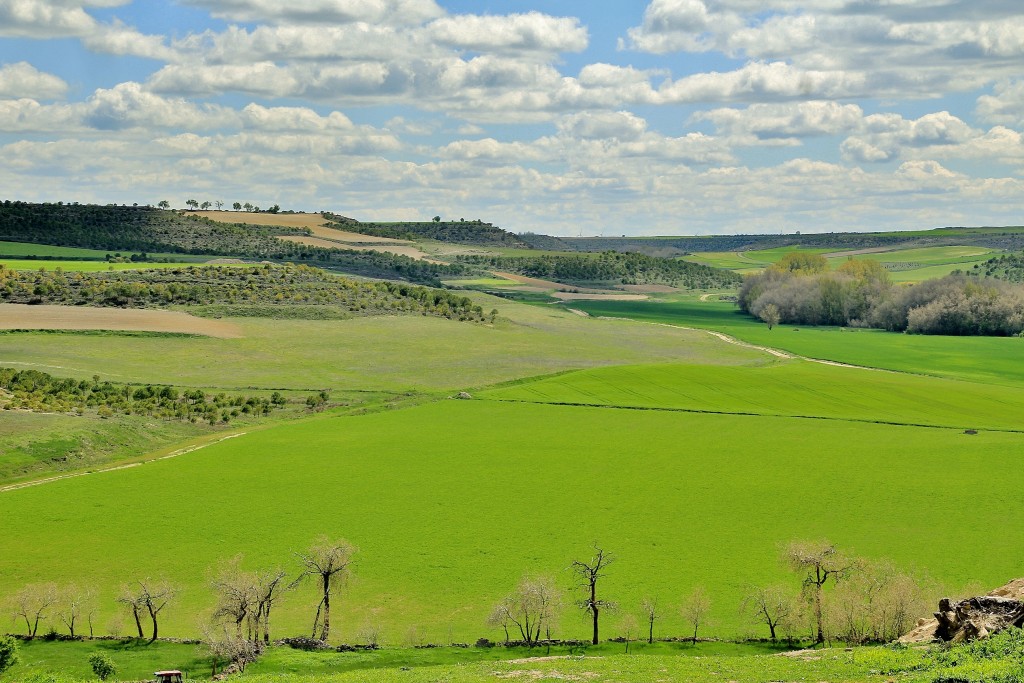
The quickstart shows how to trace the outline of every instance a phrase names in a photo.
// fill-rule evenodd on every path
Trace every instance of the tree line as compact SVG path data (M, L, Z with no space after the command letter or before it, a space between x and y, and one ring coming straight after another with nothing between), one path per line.
M868 561L845 554L829 541L793 541L781 549L780 560L793 571L794 581L790 585L747 586L738 608L750 625L765 629L771 640L823 643L836 640L850 645L893 640L911 628L918 615L929 612L925 582L886 561ZM331 637L336 622L332 611L353 572L358 549L347 540L321 537L293 555L292 567L243 568L244 556L234 557L211 569L207 582L215 597L202 637L215 658L243 668L273 641L271 617L279 602L302 584L311 584L314 596L307 604L311 621L309 635L285 640L298 646L323 647ZM572 587L563 591L553 575L527 574L492 608L485 625L503 632L505 645L534 647L554 642L566 607L580 612L591 622L593 645L599 643L609 615L618 616L615 640L626 645L641 639L653 644L659 624L674 609L690 627L684 639L696 643L712 615L712 602L704 587L695 587L673 606L651 595L629 608L606 595L606 578L615 572L617 556L596 544L591 554L572 560L567 569ZM97 591L72 584L62 586L49 582L29 585L7 597L9 613L27 637L39 637L41 626L51 625L45 635L56 636L60 627L71 637L95 636L100 603ZM123 584L114 600L136 638L153 642L158 638L161 615L181 593L179 587L163 579L140 578ZM379 647L380 627L367 623L358 633L368 649ZM119 636L123 621L116 618L109 630ZM486 637L477 644L490 644Z
M792 252L762 273L745 277L737 301L741 310L761 319L771 327L778 323L866 327L920 334L1010 336L1024 333L1024 287L1006 282L955 274L911 285L895 286L889 280L887 271L876 261L850 259L832 273L825 258L816 254Z
M422 222L366 223L348 219L332 225L338 229L372 236L403 240L415 240L428 239L444 242L484 246L526 249L531 247L514 234L491 224L479 220L439 221ZM333 215L326 216L333 220Z
M511 272L525 276L577 284L621 284L626 285L659 284L692 289L734 288L741 281L741 277L729 271L675 259L648 256L643 254L607 251L590 255L542 255L523 257L481 256L459 256L460 262Z
M493 319L467 297L447 291L393 282L361 282L301 264L280 266L265 264L256 266L222 267L218 266L170 268L93 273L54 271L17 271L0 266L0 301L11 303L138 307L227 305L232 306L269 305L259 310L262 315L281 317L281 309L293 309L291 317L317 317L312 307L333 307L348 317L405 313L437 316L466 321Z
M316 247L279 239L278 236L310 236L310 229L217 222L204 217L140 206L57 204L38 204L6 200L0 204L0 240L113 251L228 256L266 260L316 263L340 270L373 277L383 277L439 286L441 277L466 274L467 268L456 264L438 264L384 252Z
M35 412L62 413L77 415L94 414L102 419L117 415L141 415L169 420L205 421L212 425L229 422L238 417L262 417L286 406L290 401L277 390L268 396L239 394L229 395L225 392L209 393L201 389L176 387L164 385L139 385L111 382L95 375L90 379L80 379L56 377L37 370L18 370L11 368L0 368L0 406L4 410L26 410ZM307 397L305 403L310 410L323 411L330 393L318 392Z

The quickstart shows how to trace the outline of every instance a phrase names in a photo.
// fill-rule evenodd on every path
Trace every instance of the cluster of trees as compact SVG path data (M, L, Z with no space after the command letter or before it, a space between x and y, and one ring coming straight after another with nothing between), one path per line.
M538 278L555 280L561 282L584 284L660 284L692 289L705 289L733 287L741 281L741 277L729 271L675 259L655 257L636 253L604 252L590 255L542 255L527 257L467 256L460 257L460 261Z
M906 632L929 607L920 581L886 561L872 562L848 556L827 541L793 541L783 549L781 559L794 573L800 586L749 587L739 608L752 624L767 628L772 641L782 638L820 643L835 640L850 644L891 641ZM357 548L347 541L323 536L296 554L293 570L277 567L247 570L240 554L210 573L209 584L217 599L204 629L204 641L214 657L214 668L230 662L241 671L271 642L271 615L281 599L305 582L313 584L316 599L309 639L296 639L314 644L328 642L332 631L332 604L352 574ZM600 643L601 616L627 610L604 595L604 581L617 557L597 545L591 557L574 560L568 568L573 580L574 600L562 590L552 576L527 575L493 608L486 625L503 630L506 646L514 642L532 647L553 641L562 611L568 604L592 621L592 643ZM29 585L7 597L8 612L29 637L40 636L40 627L50 623L46 636L56 636L60 626L71 636L94 635L100 602L95 590L50 582ZM159 617L181 592L173 583L146 578L123 584L115 600L137 638L154 642L159 636ZM648 597L619 620L617 640L626 646L642 637L653 644L657 623L665 618L666 610L656 598ZM705 589L697 586L678 606L679 613L692 629L686 638L695 643L711 612L711 601ZM17 644L0 638L0 672L17 660ZM361 631L368 647L377 647L380 631L374 626ZM110 624L111 635L120 635L120 619Z
M252 306L261 304L294 308L297 314L285 317L305 317L312 307L332 307L344 313L343 317L406 313L441 316L451 319L481 321L487 317L481 307L468 298L446 291L393 282L360 282L304 265L264 265L243 267L190 267L91 273L66 273L61 270L30 272L7 269L0 265L0 301L15 303L137 307L181 305L199 306L222 305ZM261 314L275 316L274 308L261 308Z
M925 334L1007 336L1020 334L1024 329L1024 287L990 279L983 280L957 274L906 286L893 286L881 265L873 261L851 259L832 272L828 271L827 261L821 255L793 252L762 273L744 278L737 302L742 310L763 320L771 327L778 323L864 327Z
M929 604L921 581L885 560L873 562L845 555L829 542L794 541L784 548L781 559L799 578L799 588L784 585L748 587L739 609L751 624L766 628L772 641L808 639L818 644L833 639L850 644L892 641L910 629L919 615L929 613ZM495 605L486 624L503 630L506 644L515 639L531 647L551 639L567 597L549 575L525 575L508 595ZM616 558L599 547L590 559L573 561L570 566L579 598L571 603L592 619L592 643L599 643L601 614L624 611L621 605L598 594L598 584ZM637 613L624 614L618 628L628 648L629 640L645 630L648 642L654 642L656 622L664 618L665 610L655 596L642 599ZM687 637L695 643L711 612L711 601L704 587L697 587L679 604L678 612L693 630Z
M989 277L1015 283L1024 283L1024 252L1005 254L988 260L980 264L976 264L968 274L972 275Z
M466 274L467 268L456 264L438 264L389 253L316 247L279 239L278 236L310 236L310 229L215 222L203 216L183 215L150 207L105 206L70 204L38 204L7 201L0 203L0 240L104 250L229 256L267 260L317 263L336 269L372 277L383 277L439 286L441 277Z
M0 398L0 405L5 410L27 410L37 412L58 412L82 415L91 410L104 419L116 414L141 415L171 420L208 421L211 425L230 422L233 418L265 416L287 404L288 400L279 392L273 392L270 396L209 394L200 389L179 389L171 386L133 385L100 380L97 374L90 381L55 377L41 371L0 368L0 388L5 392ZM322 410L330 396L325 391L309 397L306 403L310 409Z
M257 213L263 212L275 214L280 212L280 207L277 203L265 210L249 202L241 203L236 201L232 205L233 210ZM213 207L218 211L222 210L225 202L218 200L213 202L207 201L200 202L190 198L185 203L188 208L192 210L208 210ZM164 209L170 208L170 204L168 200L163 200L158 203L158 207Z
M406 240L428 239L445 242L495 247L531 248L514 234L488 223L478 220L441 221L439 215L431 222L421 222L367 223L348 220L338 223L337 228L372 236Z

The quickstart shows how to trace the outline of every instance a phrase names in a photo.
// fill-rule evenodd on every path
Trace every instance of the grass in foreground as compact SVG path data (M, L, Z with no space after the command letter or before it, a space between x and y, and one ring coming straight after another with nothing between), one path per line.
M532 650L442 648L429 650L402 648L357 653L303 652L281 647L270 648L257 663L251 665L237 679L256 683L357 682L364 683L492 683L496 681L583 680L601 683L642 683L666 681L761 683L769 681L819 681L859 683L961 681L969 683L1016 683L1024 673L1020 633L1005 633L988 640L967 645L912 648L882 646L772 654L772 646L717 643L682 644L672 643L630 643L630 654L624 654L624 644L610 643L584 648L552 648L549 657L543 648ZM40 680L38 676L55 675L58 681L95 680L85 661L91 652L103 652L119 666L115 680L148 679L156 669L176 667L195 679L208 677L212 665L199 646L164 643L145 645L131 641L66 643L37 641L22 645L23 662L5 676L11 681Z

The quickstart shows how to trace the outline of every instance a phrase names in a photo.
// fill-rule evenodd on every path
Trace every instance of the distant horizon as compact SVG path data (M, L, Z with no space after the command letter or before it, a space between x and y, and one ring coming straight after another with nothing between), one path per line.
M563 236L615 232L634 236L898 231L943 225L1024 223L1024 6L1017 0L895 0L883 3L858 0L617 0L590 4L561 0L313 0L301 3L241 0L0 0L0 187L34 202L63 195L98 203L126 203L138 196L306 206L340 206L366 220L501 216L506 230Z

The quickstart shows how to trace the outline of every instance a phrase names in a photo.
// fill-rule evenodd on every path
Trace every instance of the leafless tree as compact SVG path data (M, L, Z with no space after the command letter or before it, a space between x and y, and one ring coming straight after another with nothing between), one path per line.
M502 600L495 608L489 621L492 625L501 625L505 630L507 643L509 625L513 624L518 628L524 642L532 647L540 641L542 632L546 629L547 639L550 639L550 633L561 599L560 593L551 577L527 577L522 578L514 592Z
M256 624L255 633L256 638L259 638L260 625L262 622L263 640L268 645L270 641L270 621L271 611L276 601L282 593L289 589L289 585L285 582L286 572L277 569L259 571L255 576L255 587L256 603L255 620Z
M261 651L261 646L253 641L232 635L224 625L220 631L204 631L203 641L213 660L213 670L212 675L216 676L221 663L234 665L240 673L244 671L247 665L256 659Z
M684 602L682 606L682 614L685 620L693 626L693 633L692 642L696 645L700 625L705 622L707 616L710 610L710 598L703 587L697 587Z
M213 620L218 621L227 621L234 624L236 638L242 638L242 626L251 616L257 602L255 578L252 574L240 570L241 556L236 556L222 568L211 582L212 587L218 596L218 604L213 613ZM252 629L250 620L250 638Z
M909 629L917 615L928 612L929 605L920 582L914 577L898 568L891 561L882 560L871 562L865 562L856 573L834 589L826 609L826 620L829 632L847 643L884 642L897 638Z
M657 598L647 597L642 600L641 605L642 612L648 623L648 643L653 645L653 634L655 621L661 617Z
M90 638L93 634L92 620L96 611L94 591L88 589L84 589L72 584L58 590L57 611L58 616L68 629L70 636L75 638L76 632L76 624L83 615L88 620Z
M597 594L597 583L605 574L606 568L616 560L615 556L596 545L594 547L595 555L588 561L576 560L572 562L570 568L577 578L580 588L584 590L586 596L577 603L579 607L592 615L593 632L592 641L595 645L599 643L599 617L601 609L605 608L614 609L615 603L598 599Z
M141 616L145 610L145 599L133 586L127 585L123 585L117 601L125 606L132 616L137 629L137 636L140 640L144 637L141 620Z
M751 587L741 603L741 612L747 615L754 622L766 625L769 629L772 642L777 641L777 632L781 627L785 626L798 611L796 597L784 588L779 586L769 587Z
M356 548L344 539L332 540L322 536L308 550L297 553L303 570L294 584L309 576L319 582L322 596L317 608L311 637L317 640L317 632L320 631L319 640L327 642L330 632L330 600L333 588L332 584L344 580L350 574L352 561Z
M52 583L43 583L27 585L12 596L11 600L12 616L16 619L24 619L26 626L26 634L31 637L37 635L39 624L48 617L51 609L57 602L59 596L57 586Z
M640 628L637 618L632 614L625 614L620 623L620 628L622 632L625 643L625 654L629 654L629 647L631 640L635 638Z
M143 636L141 621L142 612L148 613L152 627L152 633L149 643L154 642L158 637L158 618L160 613L177 594L177 590L172 584L162 580L156 581L148 579L136 581L135 585L122 587L122 592L118 600L130 610L134 619L140 640Z
M837 582L849 576L857 567L858 563L842 554L829 541L793 541L785 549L784 558L793 571L804 575L802 582L804 592L812 604L816 630L815 641L818 645L825 642L823 599L823 587L830 580Z

